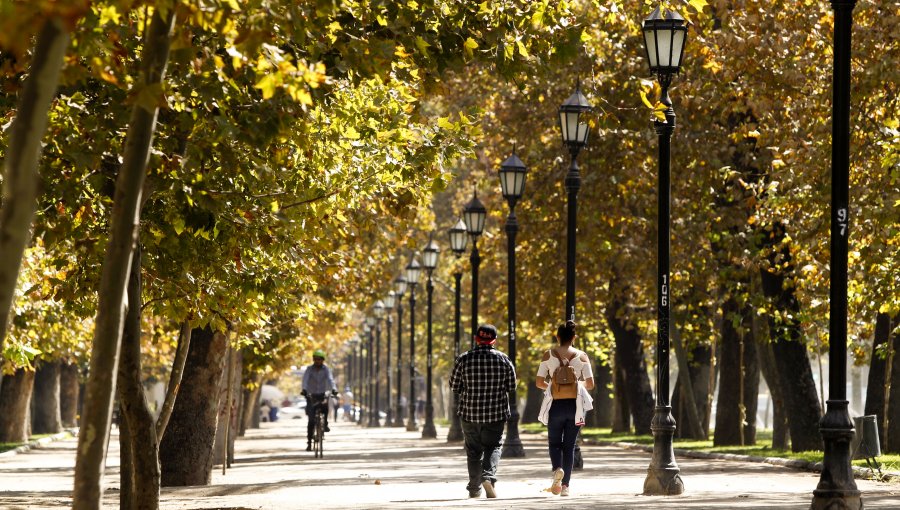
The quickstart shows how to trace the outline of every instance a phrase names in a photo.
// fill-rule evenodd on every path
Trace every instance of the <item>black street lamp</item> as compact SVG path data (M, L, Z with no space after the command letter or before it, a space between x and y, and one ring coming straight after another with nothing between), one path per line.
M515 260L516 244L516 235L518 231L518 224L515 212L516 203L521 197L524 191L526 172L526 167L516 154L514 149L513 154L502 163L499 171L502 193L507 200L509 208L509 214L507 218L505 228L508 239L507 249L508 265L508 353L514 367L516 366L516 264ZM525 457L525 452L519 434L518 426L519 422L517 391L513 390L509 396L511 414L507 422L507 435L502 452L502 458L518 458Z
M371 361L371 339L370 328L364 319L362 327L362 331L363 335L361 344L364 350L362 362L362 379L360 387L362 395L360 402L360 417L358 421L358 425L363 427L367 426L370 420L369 415L371 411L370 399L371 397L370 385L371 369L370 365Z
M403 276L399 276L394 281L396 292L396 301L398 319L397 326L397 345L396 400L397 409L392 426L397 427L404 427L404 423L402 413L402 320L402 299L409 285Z
M654 441L651 463L644 484L644 495L678 495L685 491L674 456L673 437L676 427L669 400L669 375L670 265L669 261L670 245L670 141L675 128L676 117L668 92L670 83L679 70L687 29L684 19L674 11L662 12L658 6L643 23L643 36L650 69L662 87L660 102L667 107L664 113L665 120L654 119L654 126L659 139L658 224L657 343L656 358L657 372L656 403L651 424Z
M375 368L374 377L375 381L374 388L374 426L381 426L380 421L380 409L382 404L380 392L381 368L381 348L380 344L381 338L381 326L382 320L385 314L385 307L382 301L378 300L373 307L375 322L375 336L376 340L375 345Z
M350 367L348 385L355 401L359 396L359 360L360 356L359 339L355 336L349 340L350 350ZM355 422L357 418L355 402L351 400L350 405L350 414L348 417L351 422Z
M563 144L568 148L570 155L570 165L565 180L565 186L567 193L567 246L566 269L566 299L564 315L565 320L575 321L576 239L577 196L581 186L581 178L577 161L577 157L581 150L586 146L589 134L589 126L585 117L593 108L581 91L579 82L575 91L559 108L559 123ZM583 459L579 443L580 435L579 429L575 447L575 456L573 468L580 470L583 466Z
M454 359L460 355L461 339L461 284L462 272L458 270L454 272L455 286L455 306L454 323L455 327L454 344ZM457 223L448 231L451 249L454 253L457 259L465 252L468 242L468 237L465 224L461 218ZM464 439L461 427L461 422L457 412L457 395L453 392L452 397L451 406L450 427L447 438L448 442L461 441ZM457 269L460 266L456 264Z
M386 417L384 426L388 427L393 425L393 403L391 397L392 376L391 367L391 339L392 317L390 312L393 310L396 302L396 294L392 289L388 294L384 301L384 310L386 318L386 367L385 371L386 377L385 393L386 413Z
M434 423L434 412L432 396L432 367L433 363L432 354L433 350L432 319L432 299L434 287L433 285L432 274L437 265L438 257L440 251L438 245L431 237L423 252L423 265L427 274L426 292L427 290L427 354L426 377L426 392L425 421L422 431L422 438L433 439L437 437L437 433Z
M375 316L370 316L366 318L366 324L369 329L370 363L369 398L370 406L367 427L379 427L380 423L378 407L378 366L379 348L378 344L380 340L378 321Z
M421 266L415 256L406 267L405 278L409 286L410 292L410 349L409 368L410 388L408 401L409 413L408 421L406 427L406 431L417 431L418 427L416 419L416 406L415 375L415 291L421 271Z
M567 249L566 272L566 300L564 316L566 320L575 320L575 283L577 195L581 186L581 179L577 159L578 154L586 146L589 132L589 127L584 116L591 111L593 107L581 92L579 83L575 91L559 108L559 122L563 143L570 151L570 165L565 180L565 187L568 195L567 202Z
M834 26L832 129L832 162L830 291L829 344L829 398L826 412L819 424L824 443L823 467L819 483L813 493L812 510L837 509L859 510L863 508L862 498L853 477L849 444L855 432L849 415L846 391L847 321L849 206L851 31L853 22L852 13L857 0L830 0L835 13Z
M478 238L483 232L487 212L485 207L479 200L477 196L477 191L473 191L473 198L464 208L463 217L467 233L472 237L472 249L470 260L472 267L472 286L471 345L474 349L474 337L477 331L478 325L478 303L479 299L478 286L478 273L480 262L480 257L477 245Z

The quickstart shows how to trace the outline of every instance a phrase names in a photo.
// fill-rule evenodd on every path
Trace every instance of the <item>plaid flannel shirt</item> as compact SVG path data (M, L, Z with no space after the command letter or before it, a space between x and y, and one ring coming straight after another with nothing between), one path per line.
M516 378L515 369L509 358L503 353L494 349L490 346L476 346L475 348L462 354L457 358L450 377L450 389L458 395L458 414L462 420L477 423L490 423L508 419L510 415L509 394L516 389Z

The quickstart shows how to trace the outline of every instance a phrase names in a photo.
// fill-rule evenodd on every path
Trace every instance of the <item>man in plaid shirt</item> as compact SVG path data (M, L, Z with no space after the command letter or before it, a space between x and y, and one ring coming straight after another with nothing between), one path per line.
M469 479L467 486L470 498L480 497L482 486L488 498L495 498L496 472L501 453L500 447L504 425L510 416L509 395L516 387L516 377L514 365L505 354L494 349L498 330L492 325L484 324L479 326L474 338L476 345L473 349L462 354L456 360L450 378L450 389L457 394L458 409L465 441Z

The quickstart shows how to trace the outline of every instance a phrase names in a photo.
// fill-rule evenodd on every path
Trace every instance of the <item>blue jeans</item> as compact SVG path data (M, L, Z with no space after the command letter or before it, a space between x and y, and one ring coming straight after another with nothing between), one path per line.
M562 466L564 473L562 484L568 485L573 467L576 440L579 427L575 425L576 399L564 399L562 400L554 400L550 408L548 424L549 452L553 471Z
M467 456L467 464L469 479L467 489L471 491L480 491L483 480L489 480L492 484L496 482L496 473L501 453L500 445L506 420L488 423L475 423L462 420L461 425L465 440L464 443Z

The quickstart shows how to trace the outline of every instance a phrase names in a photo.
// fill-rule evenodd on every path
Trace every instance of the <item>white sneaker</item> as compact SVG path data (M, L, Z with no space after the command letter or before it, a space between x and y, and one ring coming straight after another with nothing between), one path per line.
M570 494L568 485L562 485L561 489L560 496L569 496Z
M561 492L561 481L564 476L564 472L562 468L558 468L553 471L552 486L551 484L550 491L555 495L559 495Z

